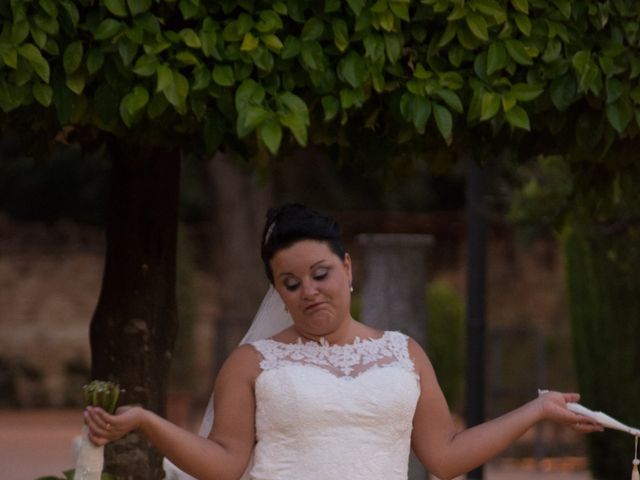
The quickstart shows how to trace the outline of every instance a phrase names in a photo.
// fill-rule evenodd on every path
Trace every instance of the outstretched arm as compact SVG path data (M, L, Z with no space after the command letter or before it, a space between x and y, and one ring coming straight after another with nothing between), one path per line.
M417 456L426 467L442 480L453 478L487 462L502 451L539 421L548 420L569 426L580 432L584 433L603 430L601 426L589 418L574 413L566 408L566 402L576 402L579 398L579 394L569 393L549 392L506 414L490 421L459 432L457 431L432 367L426 355L413 340L410 345L411 354L421 379L421 392L413 422L412 446Z
M90 439L99 446L118 439L137 428L151 441L158 450L182 470L199 479L236 480L242 475L248 463L255 440L255 401L253 385L259 370L259 360L257 352L251 346L243 346L234 351L220 371L216 381L214 399L216 414L213 427L208 438L204 438L182 429L152 412L140 407L121 407L113 416L101 409L90 407L85 410L85 420L90 430Z

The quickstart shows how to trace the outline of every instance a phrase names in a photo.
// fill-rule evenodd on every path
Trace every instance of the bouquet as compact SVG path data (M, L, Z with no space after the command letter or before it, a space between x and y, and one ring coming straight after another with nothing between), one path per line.
M98 446L93 444L88 437L89 430L87 426L83 426L80 446L76 464L74 480L100 480L102 473L104 462L104 446ZM83 399L84 406L96 406L101 408L110 413L114 413L121 391L120 387L115 383L103 381L95 380L82 387Z

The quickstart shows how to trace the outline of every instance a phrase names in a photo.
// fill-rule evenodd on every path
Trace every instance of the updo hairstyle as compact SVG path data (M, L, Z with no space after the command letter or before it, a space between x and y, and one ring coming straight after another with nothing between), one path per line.
M299 241L308 240L316 240L326 242L332 252L338 256L341 260L345 260L345 251L341 236L341 230L335 219L321 214L301 204L286 204L278 208L271 208L267 211L261 246L261 255L264 265L266 274L270 282L274 283L273 273L271 268L270 261L277 252L290 246Z

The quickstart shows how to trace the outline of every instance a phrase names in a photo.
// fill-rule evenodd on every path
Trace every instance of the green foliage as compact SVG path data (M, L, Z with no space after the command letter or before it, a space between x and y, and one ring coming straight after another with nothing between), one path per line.
M456 131L483 124L495 133L506 127L524 131L561 125L578 128L570 113L575 108L594 112L588 122L605 121L592 140L608 144L610 138L636 136L640 120L640 88L635 84L640 71L638 22L640 6L631 0L575 2L552 0L412 0L289 1L119 0L70 0L29 2L11 1L0 15L0 107L6 113L23 110L37 118L34 128L70 124L122 134L134 129L143 141L174 141L178 137L189 137L189 144L213 151L237 136L260 152L276 154L290 138L305 146L311 123L343 125L377 97L385 97L388 108L372 120L367 128L402 121L394 133L399 141L434 129L450 145L456 137ZM252 100L238 103L238 97L249 93ZM37 114L44 108L54 115Z
M428 317L427 322L427 350L431 361L437 374L439 383L450 406L455 409L461 406L464 381L464 304L462 299L453 288L442 282L433 282L428 285L426 291L426 297Z

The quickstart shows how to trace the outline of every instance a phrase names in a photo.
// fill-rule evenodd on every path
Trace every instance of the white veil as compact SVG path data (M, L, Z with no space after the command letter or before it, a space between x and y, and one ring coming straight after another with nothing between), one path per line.
M248 331L240 343L242 345L270 337L283 330L293 324L292 318L286 310L284 304L279 295L271 285L260 306ZM208 436L213 424L214 415L213 396L212 392L198 434L204 437ZM181 470L165 458L164 461L164 467L166 475L166 480L197 480ZM248 472L253 461L251 461L246 471L241 480L248 478Z

